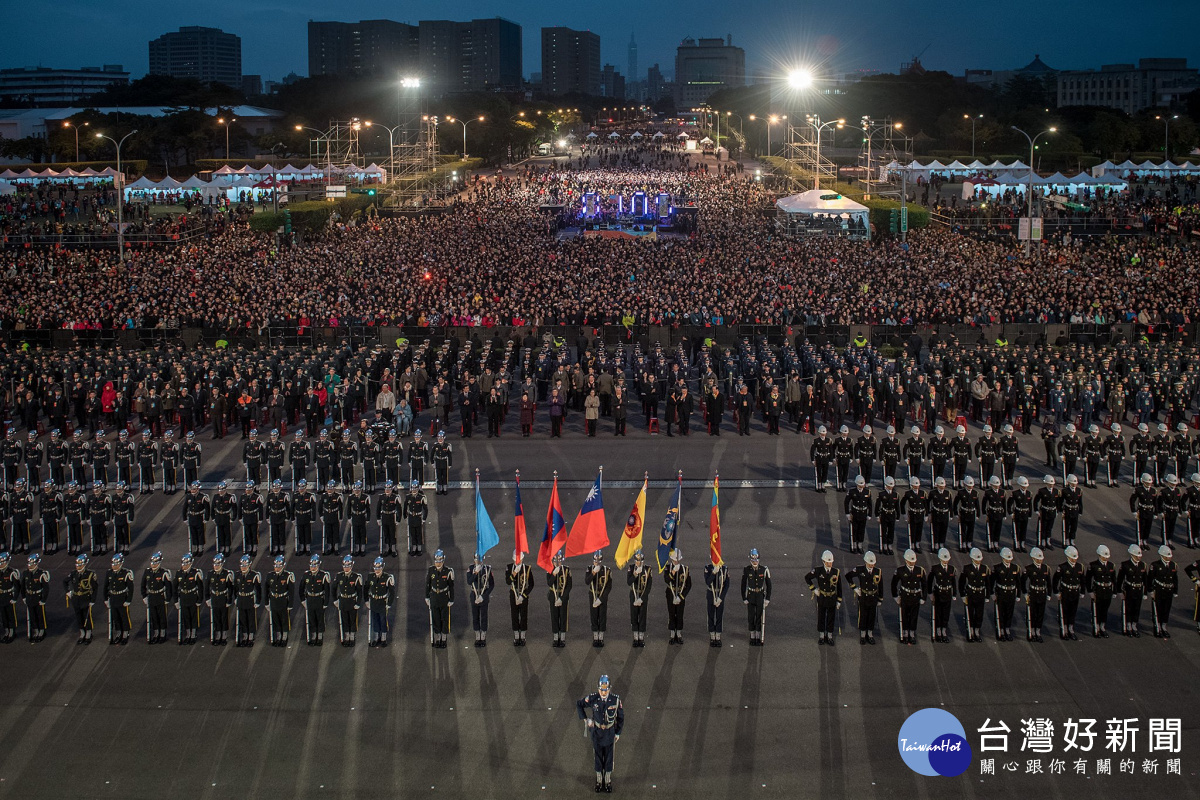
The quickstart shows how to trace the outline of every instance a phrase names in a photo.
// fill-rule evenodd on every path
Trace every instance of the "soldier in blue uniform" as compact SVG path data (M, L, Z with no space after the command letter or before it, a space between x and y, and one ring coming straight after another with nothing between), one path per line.
M430 612L431 644L435 648L446 649L448 635L450 628L450 609L454 603L453 591L454 587L454 570L445 565L445 553L439 548L434 555L434 564L428 569L425 593L425 600Z
M586 724L585 734L589 735L594 749L596 781L596 792L612 793L612 775L614 764L615 745L623 729L624 717L623 705L618 695L611 691L608 675L601 675L597 691L577 701L577 714Z

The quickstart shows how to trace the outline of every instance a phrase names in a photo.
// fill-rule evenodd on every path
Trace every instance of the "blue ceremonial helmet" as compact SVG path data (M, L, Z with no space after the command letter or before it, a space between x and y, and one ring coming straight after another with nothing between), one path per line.
M78 565L86 565L88 562L88 556L84 554L81 554L76 557L75 562Z
M251 557L248 555L243 555L240 560L240 563L244 565L250 565L251 561Z
M320 564L320 555L315 554L310 557L310 564Z
M433 559L435 563L438 562L443 562L445 559L445 555L443 549L439 549L435 551Z
M343 558L343 562L342 562L344 566L350 566L353 564L353 560L351 556L348 555Z
M383 567L385 563L383 557L376 557L373 563L373 566L378 569Z
M276 557L274 560L274 565L282 567L285 563L285 558L281 555Z

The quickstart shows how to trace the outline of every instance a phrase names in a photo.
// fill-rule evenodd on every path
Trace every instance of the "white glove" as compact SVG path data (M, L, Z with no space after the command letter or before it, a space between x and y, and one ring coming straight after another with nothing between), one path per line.
M640 598L636 598L633 602L634 607L639 607L643 604L643 600Z
M430 606L430 600L431 599L427 598L425 600L426 605L429 606Z
M855 588L853 592L856 597L861 596L861 589L857 588Z
M673 600L673 604L677 605L681 603L681 598L679 597L674 597Z
M454 601L449 601L447 605L448 607L448 608L453 606L454 605Z
M563 604L561 598L556 598L554 602L555 607L559 607Z
M600 599L595 599L592 604L593 609L594 608L598 608L602 605Z
M768 607L770 602L769 600L764 600L764 608Z
M585 725L587 728L591 728L595 725L592 719L589 718L585 720Z
M748 605L748 600L744 599L743 602L744 605Z
M524 598L519 596L517 596L515 600L515 605L519 605L523 604L524 600Z
M714 599L713 603L714 607L720 607L723 601L721 598L714 598Z
M483 600L483 596L477 596L475 602L477 605L482 604Z
M148 606L148 598L142 598L143 602L143 604Z

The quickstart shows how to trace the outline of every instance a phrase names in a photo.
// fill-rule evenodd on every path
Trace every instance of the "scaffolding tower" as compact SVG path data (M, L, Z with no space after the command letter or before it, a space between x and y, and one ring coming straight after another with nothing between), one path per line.
M821 124L818 118L815 125L807 120L799 123L788 120L788 130L785 153L785 157L793 167L789 172L795 190L799 191L823 185L830 185L835 182L837 175L836 164L821 154L822 138ZM832 143L826 134L825 146L829 147Z
M359 144L360 132L366 126L361 120L352 119L345 121L331 121L328 129L310 141L310 158L312 163L321 165L327 185L331 183L349 183L354 170L351 168L366 166L361 163L361 152Z
M389 195L385 205L402 207L418 205L431 188L432 174L437 162L436 118L413 114L402 114L400 126L393 137L389 168Z
M900 188L888 183L886 166L894 162L906 165L912 161L911 138L905 135L902 130L890 117L876 118L864 116L861 121L863 136L858 160L858 164L866 168L867 172L864 182L868 196L898 195Z

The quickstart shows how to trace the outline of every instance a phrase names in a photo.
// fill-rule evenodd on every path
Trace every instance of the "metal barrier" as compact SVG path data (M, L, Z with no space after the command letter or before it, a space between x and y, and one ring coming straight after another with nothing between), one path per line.
M98 234L57 234L37 235L14 233L0 238L0 249L22 249L46 247L75 248L116 248L118 243L116 232L107 232ZM206 232L202 229L190 229L174 234L127 234L124 238L127 249L138 249L143 247L174 246L195 242L206 237Z

